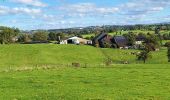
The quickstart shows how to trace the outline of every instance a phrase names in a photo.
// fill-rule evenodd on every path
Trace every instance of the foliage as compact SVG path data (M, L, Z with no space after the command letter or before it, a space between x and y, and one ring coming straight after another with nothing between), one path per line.
M166 40L170 40L170 33L167 33L163 34L163 39Z
M170 47L168 47L168 51L167 54L168 58L168 62L170 62Z
M12 43L16 41L16 37L19 33L21 31L17 28L1 27L0 28L0 43L3 44L7 44Z
M149 49L150 47L150 51L152 48L152 51L157 50L155 49L159 47L159 43L158 40L159 40L157 36L154 34L152 34L148 33L145 41L146 47L147 45Z
M170 47L170 42L166 42L165 45L165 47Z
M36 41L47 41L48 37L46 32L44 31L37 31L39 32L35 32L33 35L33 40Z
M151 57L150 52L148 52L144 50L145 51L139 52L141 53L137 55L139 61L140 60L142 60L145 64L146 62L146 60L149 60L147 59Z
M65 38L67 36L63 33L57 33L57 38L58 36L57 41L59 41Z
M116 44L112 44L113 49L114 48L118 48Z
M103 48L112 48L112 44L108 42L103 42L103 45L102 43Z
M136 35L132 32L127 33L129 34L124 34L125 37L128 41L128 45L132 46L133 44L134 46L136 39Z
M55 41L59 38L58 37L56 33L54 32L50 32L48 35L48 40Z
M152 57L151 53L150 52L152 51L152 47L149 46L151 45L146 44L145 47L145 49L138 54L137 55L138 60L142 60L145 64L147 62L145 61Z
M24 43L33 41L32 40L32 35L28 34L20 34L18 40L18 42L23 42Z

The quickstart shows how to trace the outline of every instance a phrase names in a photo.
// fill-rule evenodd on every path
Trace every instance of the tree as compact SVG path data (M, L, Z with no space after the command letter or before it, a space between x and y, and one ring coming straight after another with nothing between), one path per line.
M20 34L18 40L18 42L22 42L26 43L27 42L31 42L32 40L32 36L29 34Z
M137 59L140 60L141 60L145 63L147 62L145 61L152 57L150 51L150 50L147 45L145 45L145 49L137 55Z
M155 34L157 34L159 38L161 46L162 44L162 37L160 33L160 28L156 28L155 30Z
M6 44L15 42L16 39L15 39L19 32L20 32L18 28L14 28L4 27L0 27L0 31L1 29L0 34L0 43L2 44Z
M44 31L39 31L33 34L33 40L36 41L41 41L39 42L43 41L47 41L48 37L46 32Z
M57 36L57 41L59 41L65 38L65 34L63 33L58 33Z
M160 46L158 40L159 40L157 36L154 34L152 34L148 33L145 40L145 46L151 47L150 48L151 52L152 51L156 50L156 48L158 48ZM151 49L152 47L152 50Z
M132 32L127 33L129 34L124 34L125 37L128 41L128 45L132 46L133 44L134 46L136 39L136 35Z
M137 54L138 60L142 60L145 64L146 62L146 60L149 60L147 59L151 57L150 52L148 52L144 50L145 51L140 52L140 54L138 56Z
M58 40L56 39L58 38L56 33L54 32L50 32L48 35L48 40L54 41Z
M167 54L168 58L168 62L170 62L170 47L168 47L168 51Z

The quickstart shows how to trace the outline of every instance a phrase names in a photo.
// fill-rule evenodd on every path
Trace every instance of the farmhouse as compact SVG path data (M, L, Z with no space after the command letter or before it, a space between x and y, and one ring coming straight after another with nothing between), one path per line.
M61 39L60 44L92 44L92 41L90 40L85 39L74 36L75 37L68 38L64 40L62 40Z
M100 47L104 47L104 44L109 43L107 44L111 44L112 43L111 39L112 41L112 36L111 36L106 33L102 33L98 35L92 40L93 42L94 47L97 43Z

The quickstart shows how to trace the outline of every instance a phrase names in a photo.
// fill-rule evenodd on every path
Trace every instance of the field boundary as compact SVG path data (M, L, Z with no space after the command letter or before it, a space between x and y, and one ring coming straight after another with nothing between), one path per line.
M79 66L75 66L71 64L60 64L56 65L45 65L29 66L25 67L27 66L23 67L25 66L19 67L11 67L13 66L9 67L3 69L2 67L0 70L1 74L3 72L19 72L26 71L41 70L48 70L52 69L65 68L89 68L87 69L94 68L106 68L119 69L123 70L130 69L143 69L143 70L147 69L145 70L150 69L156 69L154 70L161 69L159 70L164 69L170 69L170 65L168 64L112 64L108 66L103 64L82 64ZM161 65L163 67L158 67Z

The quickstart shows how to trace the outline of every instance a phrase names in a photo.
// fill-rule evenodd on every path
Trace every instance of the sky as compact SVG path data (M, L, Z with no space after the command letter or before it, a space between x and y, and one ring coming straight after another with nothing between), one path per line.
M0 26L18 27L19 28L23 30L44 29L57 29L75 27L97 26L106 25L121 25L146 24L166 22L170 22L170 0L0 0Z

